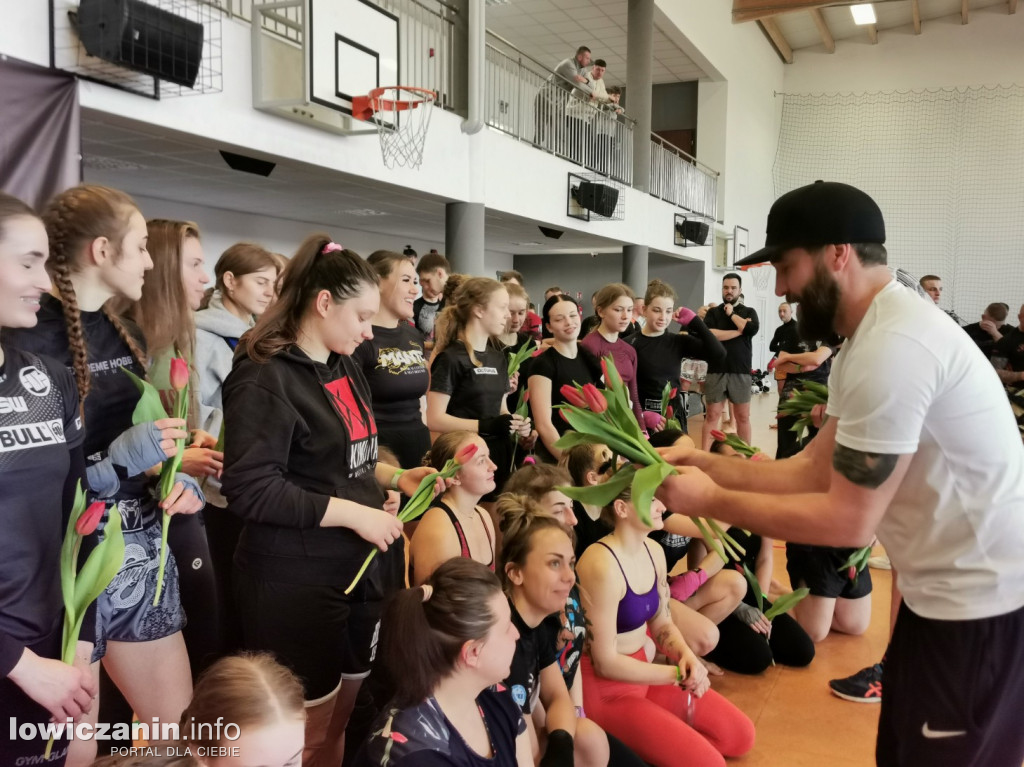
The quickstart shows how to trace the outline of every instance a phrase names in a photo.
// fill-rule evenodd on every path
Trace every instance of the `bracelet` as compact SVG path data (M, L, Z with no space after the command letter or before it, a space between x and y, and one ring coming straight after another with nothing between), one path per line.
M399 478L405 471L404 469L398 468L392 476L389 483L388 488L389 490L398 491L399 488L398 483Z

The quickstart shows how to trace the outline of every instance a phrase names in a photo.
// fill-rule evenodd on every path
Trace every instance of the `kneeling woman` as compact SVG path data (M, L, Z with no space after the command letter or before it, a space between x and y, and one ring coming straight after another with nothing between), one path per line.
M584 607L591 624L589 655L581 662L584 678L584 704L589 717L655 767L670 767L683 761L691 767L724 766L724 756L738 756L747 752L754 743L754 725L738 708L710 689L706 669L686 645L671 619L665 556L659 545L647 540L648 532L661 528L664 506L655 499L651 505L652 529L639 519L627 489L601 512L614 531L587 549L577 567ZM643 648L647 629L672 666L648 662Z
M482 564L463 557L442 563L422 587L400 591L387 608L382 627L382 661L392 671L398 689L391 708L383 714L356 761L357 767L468 767L485 764L491 767L534 767L525 723L517 705L499 682L508 676L518 636L506 598L496 576Z

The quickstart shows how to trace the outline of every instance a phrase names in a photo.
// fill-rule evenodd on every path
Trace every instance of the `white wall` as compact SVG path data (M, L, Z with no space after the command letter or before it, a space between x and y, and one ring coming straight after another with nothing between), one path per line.
M736 224L748 228L750 253L763 246L767 213L775 198L772 177L780 115L774 93L783 89L784 65L755 24L732 24L730 3L720 0L660 0L657 4L656 23L693 59L710 75L699 82L698 95L697 158L721 172L719 210L720 228L731 233ZM755 342L754 366L763 366L767 361L767 343L778 319L770 312L762 319L762 330ZM704 273L706 301L721 301L721 273L708 268ZM758 298L750 280L743 280L747 303L752 305ZM773 284L765 293L768 307L772 305Z
M838 40L835 54L828 54L821 50L799 50L795 52L793 64L785 67L782 91L786 93L851 93L915 89L928 89L1015 83L1024 83L1024 13L1007 15L1005 3L971 10L968 25L962 25L959 13L932 21L923 21L922 35L914 35L911 26L879 31L879 44L871 45L865 40Z

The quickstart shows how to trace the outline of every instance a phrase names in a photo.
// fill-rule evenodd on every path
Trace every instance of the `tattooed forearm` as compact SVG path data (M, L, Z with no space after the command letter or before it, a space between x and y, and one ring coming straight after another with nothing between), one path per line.
M671 661L677 662L683 653L683 646L677 631L675 631L674 626L666 626L657 632L654 638L656 647Z
M872 489L877 488L885 482L893 472L899 457L898 455L870 453L856 450L836 444L833 456L833 468L854 484Z

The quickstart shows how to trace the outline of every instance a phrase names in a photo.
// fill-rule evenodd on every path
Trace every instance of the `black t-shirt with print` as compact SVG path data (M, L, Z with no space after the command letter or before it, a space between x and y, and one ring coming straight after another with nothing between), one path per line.
M378 425L406 426L421 420L420 399L427 391L429 383L429 375L423 352L424 338L423 333L405 322L400 322L396 328L373 327L373 338L365 341L356 349L353 358L361 367L372 395L372 410Z
M429 302L422 295L414 301L413 308L413 322L415 326L423 335L426 340L430 341L434 341L434 328L437 317L444 308L444 301L440 298L435 302Z
M96 463L106 458L109 445L119 436L133 426L133 413L141 394L135 384L121 369L125 368L141 378L146 373L134 357L109 318L102 311L80 312L91 377L89 395L84 399L85 452L87 463ZM3 331L4 340L23 350L52 357L72 369L72 361L61 302L54 297L44 293L35 328ZM132 477L121 477L119 489L110 500L117 501L124 532L138 531L151 521L158 509L154 498L150 492L151 479L143 473ZM141 333L131 321L121 320L141 348L144 344Z
M72 374L58 361L22 351L3 343L4 362L0 368L0 519L5 533L0 538L0 648L4 645L5 635L24 646L50 634L57 628L63 613L59 562L60 548L65 532L64 488L70 465L69 452L82 444L84 437L78 406L78 394ZM1 675L10 669L0 669Z
M602 375L599 359L583 346L578 346L576 358L566 358L553 347L549 347L530 362L529 376L543 376L551 381L551 407L567 403L560 390L563 385L576 383L583 385L590 383L600 385ZM551 417L552 422L559 434L563 434L571 428L560 416L557 412L553 411Z
M578 581L571 590L562 615L563 620L557 639L557 661L567 688L571 689L575 681L580 659L586 639L586 618L582 607Z
M512 621L519 633L519 638L511 664L509 674L504 683L509 689L515 702L525 715L531 713L539 697L540 679L540 672L558 660L557 645L561 626L558 614L548 616L534 628L529 627L522 618L513 603L509 600Z
M502 401L508 390L507 354L489 343L484 351L474 351L479 366L473 364L463 343L456 341L441 351L432 361L430 391L451 395L446 412L455 417L470 419L479 419L500 415Z
M355 759L356 767L517 767L516 739L527 728L522 714L504 687L499 685L478 694L476 701L490 739L493 753L490 759L474 752L446 717L435 699L430 698L416 706L404 709L387 708L373 726L370 736Z

